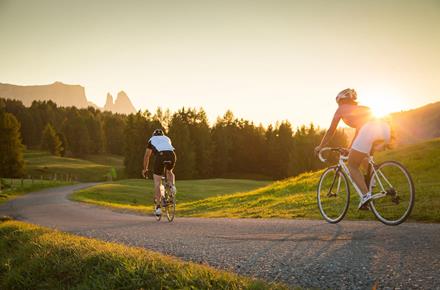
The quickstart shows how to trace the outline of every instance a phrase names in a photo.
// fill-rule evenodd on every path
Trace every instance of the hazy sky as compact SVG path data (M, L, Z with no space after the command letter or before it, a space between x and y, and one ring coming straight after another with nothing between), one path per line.
M204 1L41 1L0 0L0 82L18 84L47 84L56 81L84 85L89 100L103 107L107 91L115 96L120 89L126 91L136 107L153 111L157 106L168 107L174 110L181 107L205 107L212 122L229 108L238 116L265 124L286 119L292 122L295 126L312 121L326 127L336 107L335 96L343 88L352 87L358 90L361 103L369 105L381 113L411 108L435 101L440 101L440 1L369 0L365 1L308 0L304 1L244 1L238 0Z

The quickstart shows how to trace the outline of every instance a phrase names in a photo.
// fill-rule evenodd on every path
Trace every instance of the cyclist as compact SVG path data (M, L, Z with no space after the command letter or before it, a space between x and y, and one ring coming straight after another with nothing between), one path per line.
M362 192L363 196L359 205L359 209L368 209L367 204L370 200L372 196L368 190L366 182L360 170L360 165L371 152L373 148L373 143L380 141L389 142L391 138L391 130L389 125L385 121L373 118L370 108L358 105L357 101L357 94L355 90L349 88L342 91L337 95L336 100L338 107L328 130L321 141L320 145L315 148L315 152L317 153L328 144L335 132L341 118L346 125L357 130L349 148L351 148L349 152L347 166L353 180Z
M142 175L145 177L148 171L149 160L152 153L154 153L155 157L153 173L154 184L155 194L155 203L156 207L155 211L155 215L160 216L161 214L160 204L161 196L161 192L160 188L162 176L164 172L164 168L166 167L167 180L171 183L171 191L174 195L176 192L175 181L175 177L173 170L176 160L176 156L170 138L164 135L163 131L160 129L155 129L151 137L148 142L147 148L144 157L143 167ZM165 161L169 161L169 163L164 163Z

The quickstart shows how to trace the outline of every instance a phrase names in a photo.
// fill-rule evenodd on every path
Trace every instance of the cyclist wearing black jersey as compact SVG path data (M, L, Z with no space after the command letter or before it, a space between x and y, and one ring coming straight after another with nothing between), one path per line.
M171 184L171 189L172 193L176 194L175 180L175 176L173 170L176 160L176 156L170 138L164 135L163 131L160 129L155 129L152 136L149 140L146 151L144 157L144 168L141 174L145 177L148 171L149 160L152 154L156 155L153 168L153 174L155 193L155 202L156 206L155 215L161 215L160 202L161 198L161 192L160 187L165 167L166 169L167 179Z

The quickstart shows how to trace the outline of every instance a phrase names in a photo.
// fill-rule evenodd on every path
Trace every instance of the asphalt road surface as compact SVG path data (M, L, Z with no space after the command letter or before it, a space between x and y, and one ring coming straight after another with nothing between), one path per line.
M154 217L113 211L108 209L69 201L66 197L74 191L92 185L82 184L60 188L50 189L26 195L0 206L0 215L10 215L20 220L84 236L146 248L198 263L204 263L241 274L307 288L360 289L371 289L375 285L380 289L440 289L440 224L405 223L396 227L385 226L379 222L343 221L335 226L319 220L249 219L224 219L176 218L172 224L166 221L157 222Z

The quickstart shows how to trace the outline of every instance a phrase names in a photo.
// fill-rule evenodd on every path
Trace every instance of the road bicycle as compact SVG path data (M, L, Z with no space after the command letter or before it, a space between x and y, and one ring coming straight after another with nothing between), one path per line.
M377 219L387 225L398 225L405 221L411 213L415 200L415 188L411 177L407 169L401 163L394 161L387 161L377 164L374 161L373 156L369 155L368 160L369 167L366 179L367 187L372 194L372 198L367 204ZM317 200L319 209L321 214L326 221L330 223L337 223L341 221L347 213L350 201L350 183L361 199L362 193L351 177L346 162L348 157L343 154L347 150L343 148L333 148L327 147L320 150L318 157L323 163L327 160L321 155L327 151L336 152L340 154L338 164L327 168L322 174L317 187Z
M159 203L161 210L161 215L155 215L157 221L160 221L164 212L166 213L166 216L169 222L173 221L175 216L176 200L175 193L172 189L172 184L168 181L166 171L166 166L172 162L170 161L163 161L164 169L163 173L161 177L161 182L160 187L161 197ZM156 210L156 206L154 201L154 211Z

